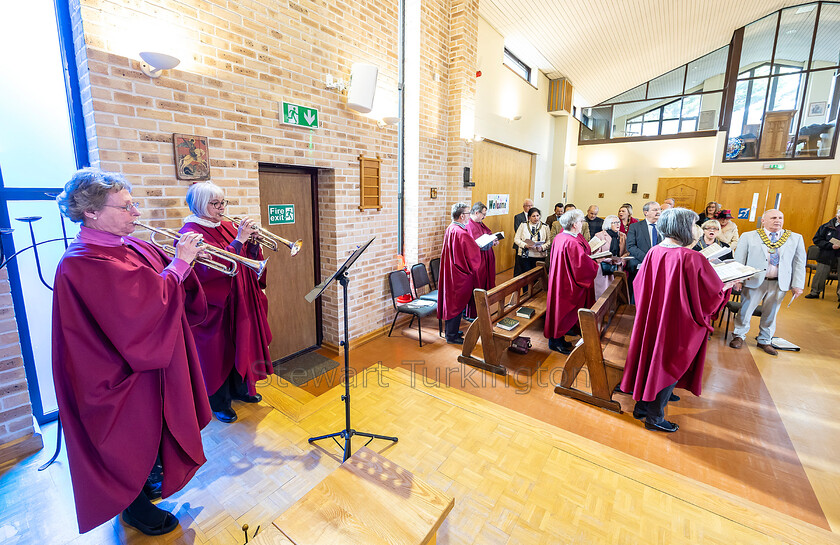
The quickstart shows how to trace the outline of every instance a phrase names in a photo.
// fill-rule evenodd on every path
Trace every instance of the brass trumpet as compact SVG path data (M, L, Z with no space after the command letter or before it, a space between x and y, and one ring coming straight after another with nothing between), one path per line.
M258 278L262 276L268 259L261 261L249 259L227 251L217 248L202 241L200 247L202 251L224 262L220 263L210 258L199 255L195 261L201 264L230 276L236 276L239 264L252 270L257 274ZM158 234L176 241L180 239L182 234L175 230L166 228L156 228L135 220L134 224L151 231L150 242L161 249L166 253L174 257L176 253L175 246L157 240L154 235Z
M284 245L290 248L291 256L296 256L301 249L303 244L302 240L298 240L294 243L279 236L262 227L258 227L255 232L254 241L270 250L277 251L280 244ZM222 217L232 222L238 228L242 218L237 216L232 217L223 214Z

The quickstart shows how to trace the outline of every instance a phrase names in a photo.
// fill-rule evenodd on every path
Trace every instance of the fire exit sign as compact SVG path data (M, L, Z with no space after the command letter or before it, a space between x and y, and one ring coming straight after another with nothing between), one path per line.
M268 205L268 211L269 225L295 224L295 211L294 204L278 204L276 205Z
M319 124L318 119L318 109L307 107L283 101L281 104L281 119L284 124L288 124L310 128L318 128Z

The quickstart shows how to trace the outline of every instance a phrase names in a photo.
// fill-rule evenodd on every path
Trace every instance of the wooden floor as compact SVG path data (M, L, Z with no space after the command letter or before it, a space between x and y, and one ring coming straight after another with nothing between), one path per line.
M399 443L373 442L370 447L456 498L455 508L439 532L438 543L605 543L840 543L840 514L840 439L835 408L840 385L840 311L831 300L798 300L780 313L778 334L803 347L803 351L772 357L754 349L735 351L725 346L719 333L710 342L703 397L679 391L682 401L669 406L669 416L682 427L675 435L648 432L628 415L616 415L554 394L549 372L562 368L564 357L548 351L540 334L533 332L534 351L516 363L523 369L515 381L492 383L492 375L462 369L454 360L459 350L437 338L434 320L427 319L423 340L433 341L419 349L415 330L404 329L351 350L352 367L365 370L352 379L353 426L358 430L400 437ZM329 440L310 447L306 438L342 429L344 421L340 375L333 373L300 389L274 378L260 388L266 399L258 406L237 405L240 421L230 426L213 421L203 433L207 462L183 491L160 504L178 515L182 527L166 537L148 538L114 520L83 536L78 536L65 456L45 473L35 471L51 452L42 452L20 463L0 469L0 544L62 543L244 543L241 524L266 525L340 464L340 448ZM54 425L44 428L46 451L54 444ZM630 399L621 399L625 409L633 409Z

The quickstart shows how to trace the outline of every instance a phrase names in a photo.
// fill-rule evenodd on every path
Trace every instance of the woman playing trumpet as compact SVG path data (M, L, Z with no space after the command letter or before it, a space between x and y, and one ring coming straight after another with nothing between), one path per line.
M267 318L267 299L263 291L266 281L249 268L241 267L234 277L197 263L195 268L208 299L208 318L201 324L193 327L211 408L217 419L227 423L235 422L237 416L231 405L233 399L254 404L262 399L255 389L255 383L273 372L268 346L272 338ZM186 201L192 215L188 216L180 233L200 233L205 243L247 258L262 259L261 247L251 240L258 228L254 221L246 217L236 226L222 217L227 204L222 189L210 182L193 184L187 192Z
M208 309L201 285L189 265L199 252L200 235L181 236L172 260L155 246L130 236L140 213L130 194L131 186L121 175L88 168L77 171L57 199L62 214L72 221L83 223L79 234L66 251L57 268L54 286L52 338L53 374L61 421L66 431L66 442L79 528L83 534L120 513L126 523L149 535L165 534L179 526L177 517L149 502L162 493L145 484L159 458L163 468L162 495L166 497L181 489L205 461L200 432L211 417L190 325L203 321Z

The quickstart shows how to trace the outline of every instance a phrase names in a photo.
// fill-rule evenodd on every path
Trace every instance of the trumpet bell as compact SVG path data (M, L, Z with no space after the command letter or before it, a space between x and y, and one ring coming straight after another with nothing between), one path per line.
M291 256L293 256L297 255L302 248L303 244L303 240L297 240L297 241L290 245L290 250Z

